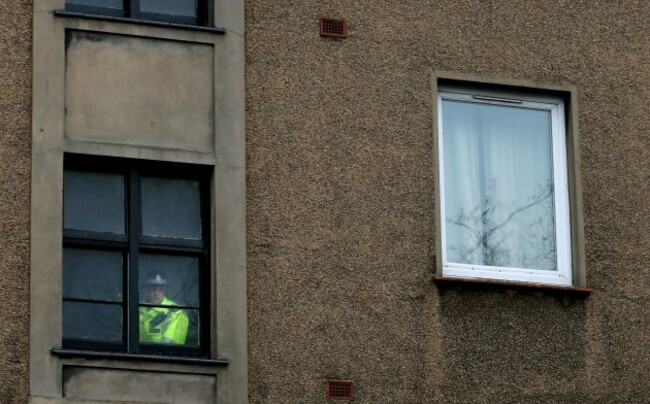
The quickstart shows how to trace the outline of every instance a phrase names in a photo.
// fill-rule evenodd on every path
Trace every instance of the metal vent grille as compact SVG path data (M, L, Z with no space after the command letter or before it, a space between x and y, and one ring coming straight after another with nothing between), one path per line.
M355 396L355 387L353 381L343 380L327 380L327 400L343 400L350 401L354 400Z
M320 36L334 37L345 38L348 36L348 25L347 21L322 18L320 20Z

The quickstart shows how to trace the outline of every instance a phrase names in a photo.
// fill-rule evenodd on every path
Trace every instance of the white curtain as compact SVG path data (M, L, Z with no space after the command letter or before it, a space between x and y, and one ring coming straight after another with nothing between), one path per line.
M546 110L455 100L443 100L442 107L446 244L447 261L453 263L557 271L553 182L551 112Z

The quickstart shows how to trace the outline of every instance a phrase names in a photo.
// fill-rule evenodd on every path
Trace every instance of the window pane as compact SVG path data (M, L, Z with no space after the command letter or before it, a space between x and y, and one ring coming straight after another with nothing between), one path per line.
M140 10L143 12L149 12L172 15L183 16L189 16L191 17L196 16L196 0L140 0Z
M73 248L63 248L63 298L70 298L100 300L118 302L122 301L123 256L121 252L96 250L89 250Z
M140 322L140 342L149 343L194 346L198 346L199 342L199 310L176 309L167 307L158 307L140 306L139 310Z
M168 307L140 307L140 338L142 342L198 345L199 325L198 310L185 310L170 308L169 306L178 305L198 307L199 303L198 282L199 260L195 257L143 254L140 257L140 294L142 302Z
M198 181L144 177L141 179L142 207L142 226L144 235L153 236L195 239L201 239L201 222L200 189Z
M125 197L124 180L122 175L65 170L64 175L64 229L71 229L120 234L125 234Z
M69 4L75 4L79 5L92 6L109 8L122 9L122 0L67 0L66 3Z
M89 303L63 301L63 339L79 339L93 341L114 342L118 342L122 341L122 305Z
M195 257L164 255L141 254L139 258L140 272L140 302L158 305L177 305L199 307L199 259Z
M443 100L444 188L447 261L456 263L557 271L552 154L551 112L545 110L458 101Z

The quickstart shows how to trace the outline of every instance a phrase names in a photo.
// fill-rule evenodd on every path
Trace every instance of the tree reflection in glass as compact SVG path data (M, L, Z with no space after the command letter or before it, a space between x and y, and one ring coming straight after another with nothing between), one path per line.
M445 229L447 261L463 264L557 271L552 150L551 113L545 110L465 101L444 100L442 105L443 117Z

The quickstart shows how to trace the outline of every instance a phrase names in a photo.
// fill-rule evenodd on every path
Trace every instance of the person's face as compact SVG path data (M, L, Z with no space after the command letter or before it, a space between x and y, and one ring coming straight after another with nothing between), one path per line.
M148 299L149 303L154 304L160 304L164 298L165 296L165 292L163 288L159 286L151 286L148 290Z

